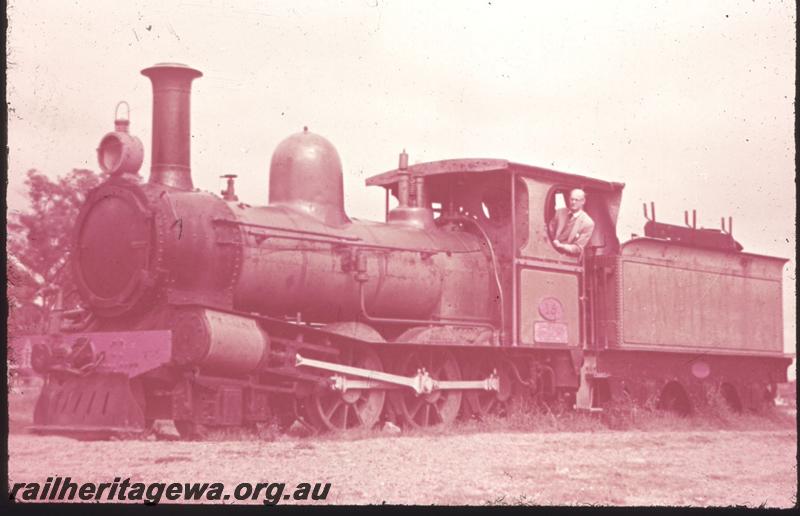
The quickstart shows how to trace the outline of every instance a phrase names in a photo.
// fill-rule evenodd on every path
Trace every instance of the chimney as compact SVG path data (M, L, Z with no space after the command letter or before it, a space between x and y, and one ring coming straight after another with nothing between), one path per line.
M151 80L153 88L153 114L150 183L156 183L182 190L193 190L190 163L190 101L192 80L202 76L201 72L184 65L175 63L159 63L140 72Z

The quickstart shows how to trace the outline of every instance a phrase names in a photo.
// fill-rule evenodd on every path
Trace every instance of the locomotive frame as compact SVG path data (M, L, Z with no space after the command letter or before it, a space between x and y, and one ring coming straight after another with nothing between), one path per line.
M408 156L401 152L398 168L369 178L366 185L385 188L386 223L351 220L344 211L341 163L331 143L305 129L278 145L271 162L269 205L257 208L238 202L232 176L221 196L195 190L191 179L189 102L191 82L203 74L184 65L160 64L141 72L152 80L154 94L151 178L145 183L138 174L143 148L122 119L101 142L97 159L111 178L90 193L77 221L72 258L76 282L87 306L60 334L34 339L33 367L48 378L34 413L34 429L41 432L143 432L157 419L172 419L183 437L199 436L207 427L255 425L274 420L287 424L298 418L321 431L371 426L387 419L412 427L451 422L460 415L487 415L522 397L594 411L631 399L687 413L704 403L709 392L718 389L734 410L759 410L771 402L792 358L783 353L781 299L782 259L742 252L728 225L717 231L659 223L653 209L643 236L621 243L615 230L624 184L495 159L455 159L408 166ZM576 258L558 253L547 234L547 223L572 187L587 191L586 210L597 226L584 254ZM390 211L390 195L399 201Z

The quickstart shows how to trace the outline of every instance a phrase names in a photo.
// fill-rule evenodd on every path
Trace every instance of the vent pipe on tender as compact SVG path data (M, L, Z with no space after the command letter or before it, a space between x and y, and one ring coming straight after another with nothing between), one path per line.
M190 162L190 104L192 80L202 76L201 72L184 65L175 63L159 63L140 72L151 80L153 88L153 114L150 183L156 183L181 190L193 190Z

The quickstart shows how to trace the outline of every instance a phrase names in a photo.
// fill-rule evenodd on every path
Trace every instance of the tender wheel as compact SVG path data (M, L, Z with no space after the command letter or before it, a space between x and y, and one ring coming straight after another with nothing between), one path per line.
M338 431L354 428L371 428L378 422L384 406L386 391L377 389L354 389L342 392L319 386L306 402L305 409L311 423L319 430L331 430ZM344 350L339 360L342 364L379 371L383 371L382 363L376 352L369 348L352 347ZM362 378L351 378L355 380Z
M507 362L499 360L486 360L482 357L473 357L463 366L465 380L483 380L489 377L495 371L499 381L499 391L482 391L472 390L465 393L467 403L464 406L465 411L480 418L493 414L503 415L507 414L508 405L514 393L514 381L510 366Z
M424 427L440 424L449 425L455 420L461 407L462 392L454 390L442 390L420 395L416 394L413 390L405 388L393 391L392 395L396 409L402 421L406 426L415 427ZM418 370L425 368L433 380L445 380L456 381L461 380L461 373L458 363L452 353L445 350L429 349L409 352L400 362L398 374L406 376L415 376Z
M728 408L735 413L742 413L742 404L735 387L729 383L723 383L720 387L720 393Z
M674 381L667 384L663 389L658 401L657 408L664 411L671 412L683 417L688 416L692 411L691 403L685 391L681 385Z

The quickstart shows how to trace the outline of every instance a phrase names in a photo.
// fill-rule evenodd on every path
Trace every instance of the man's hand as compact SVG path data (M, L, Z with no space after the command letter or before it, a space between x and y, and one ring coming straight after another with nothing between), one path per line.
M581 247L574 244L566 244L562 243L558 240L553 240L553 244L556 249L560 252L570 256L576 256L580 255L581 251Z

